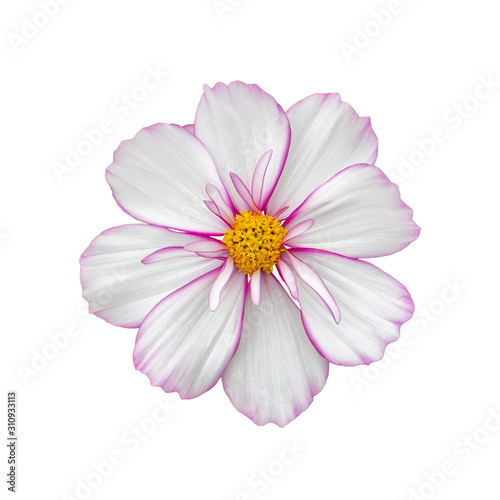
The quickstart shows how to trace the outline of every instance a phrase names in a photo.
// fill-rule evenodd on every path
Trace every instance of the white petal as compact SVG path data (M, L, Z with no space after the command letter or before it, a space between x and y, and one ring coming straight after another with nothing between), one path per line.
M298 290L296 280L294 274L288 265L284 262L283 258L279 258L277 262L277 268L279 275L283 281L286 285L290 293L291 297L297 300L298 298Z
M273 151L268 149L262 156L257 163L252 179L251 191L252 197L256 204L259 210L263 209L266 200L263 200L263 191L264 183L270 161L272 157Z
M194 252L210 253L215 252L221 251L226 249L226 247L221 241L209 238L203 238L188 244L184 248L189 251Z
M138 328L145 317L154 306L170 292L203 274L222 265L219 260L202 258L193 253L186 256L149 264L141 263L143 259L157 250L167 247L181 247L186 244L199 239L199 237L170 231L164 228L140 224L134 224L113 228L105 231L94 239L81 258L81 279L84 297L89 303L90 312L115 325L132 328Z
M341 313L337 303L324 283L320 275L312 268L292 254L287 252L287 255L282 256L281 258L291 265L297 274L318 296L328 308L336 323L339 323L341 318Z
M314 226L302 234L287 241L291 247L318 248L351 257L376 257L390 254L401 250L418 237L419 228L412 220L413 211L401 200L398 187L390 182L388 178L376 167L365 165L356 165L343 170L312 193L306 200L287 220L283 227L293 226L305 220L314 219Z
M283 243L285 243L293 238L299 236L310 229L314 224L314 219L307 219L287 229L286 237L283 239Z
M169 295L153 309L142 324L138 334L134 354L134 361L136 368L148 376L152 385L162 387L165 392L178 392L182 398L187 399L197 397L214 386L219 379L234 353L240 340L246 289L246 282L244 273L234 273L223 292L221 303L214 313L208 309L208 296L210 288L219 270L215 270L201 277Z
M273 276L262 273L261 282L261 301L259 307L255 306L248 295L245 306L245 316L241 340L237 351L223 375L224 389L237 409L253 420L256 424L261 425L272 422L282 427L295 418L310 405L315 395L324 387L328 374L328 362L314 349L301 324L299 311Z
M252 273L250 281L250 288L252 301L255 306L259 306L260 304L261 296L260 285L262 274L261 270L259 269Z
M218 307L220 303L223 291L234 273L235 268L234 264L234 260L229 256L228 256L219 274L214 281L211 287L209 294L209 307L211 311L215 311Z
M207 197L205 190L206 185L210 183L217 187L228 202L229 198L222 183L212 158L201 142L186 129L176 125L157 124L137 132L135 138L121 143L114 156L114 161L107 169L106 178L112 189L115 199L124 210L135 218L152 224L204 234L223 234L228 226L208 210L204 202Z
M287 112L292 132L292 138L285 168L268 206L268 211L271 215L287 205L291 206L287 214L296 208L311 192L344 168L359 163L373 164L376 160L378 141L371 127L369 118L359 116L348 103L342 102L338 94L314 94L295 104Z
M319 250L305 250L294 249L293 253L317 271L338 303L342 314L340 324L336 324L322 300L298 277L299 297L303 322L309 337L319 352L332 363L348 366L371 363L382 358L387 345L398 339L401 325L410 319L414 310L414 305L408 292L404 286L393 278L376 267L366 262L339 256L331 253Z
M222 178L230 193L236 208L240 211L246 210L246 205L240 198L230 180L230 172L235 172L248 188L252 186L253 176L259 159L269 150L274 150L264 178L262 195L263 205L267 202L277 182L283 168L288 150L290 138L290 130L287 115L271 96L255 85L248 85L241 82L233 82L228 86L219 82L212 88L206 86L196 114L195 125L195 134L205 145L214 159Z
M190 252L182 247L178 246L174 247L168 247L157 250L140 261L144 264L150 264L159 262L167 260L175 259L181 257L186 257L190 256Z
M231 171L230 175L233 185L242 200L243 200L250 210L257 212L261 209L258 201L254 200L252 194L243 182L238 176L238 175Z
M235 220L234 215L234 210L233 206L230 201L226 201L226 197L225 192L223 192L213 184L211 183L206 185L205 190L207 194L215 205L217 209L216 212L230 227L233 225ZM205 204L210 200L204 200ZM212 213L212 208L208 207Z

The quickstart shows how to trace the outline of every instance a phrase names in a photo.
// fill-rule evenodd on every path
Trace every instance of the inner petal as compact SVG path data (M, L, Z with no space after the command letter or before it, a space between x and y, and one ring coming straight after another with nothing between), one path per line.
M252 213L245 211L236 216L232 229L227 231L222 239L238 269L249 275L260 269L270 274L280 255L285 250L283 243L287 230L283 228L280 222L271 216L258 213Z

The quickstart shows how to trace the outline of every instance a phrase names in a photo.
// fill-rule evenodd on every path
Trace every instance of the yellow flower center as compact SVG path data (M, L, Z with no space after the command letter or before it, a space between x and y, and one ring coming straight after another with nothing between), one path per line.
M270 274L281 252L286 251L282 244L287 231L282 227L280 222L269 215L255 214L244 211L243 213L236 215L233 229L226 231L223 238L223 242L229 250L230 254L239 270L251 275L254 271L261 269Z

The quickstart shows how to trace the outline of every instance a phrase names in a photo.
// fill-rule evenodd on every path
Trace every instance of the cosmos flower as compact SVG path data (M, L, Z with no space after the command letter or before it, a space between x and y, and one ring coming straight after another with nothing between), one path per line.
M189 400L211 389L222 378L223 388L236 408L259 425L271 422L283 427L304 411L325 385L330 363L347 366L367 364L382 358L386 346L398 338L401 325L410 319L415 307L405 286L364 259L397 253L418 237L419 228L412 220L412 210L401 201L399 191L375 165L378 141L367 118L361 117L336 94L314 94L297 103L285 112L271 96L255 85L236 82L205 87L193 125L157 124L143 129L132 139L121 143L105 175L118 206L141 223L107 229L92 242L81 257L81 281L90 312L117 326L139 328L133 357L136 368L148 376L152 384Z

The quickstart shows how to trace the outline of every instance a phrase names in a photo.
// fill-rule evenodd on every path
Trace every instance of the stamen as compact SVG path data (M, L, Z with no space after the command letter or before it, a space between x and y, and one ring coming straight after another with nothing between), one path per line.
M287 232L277 220L270 216L261 214L254 214L244 211L243 213L236 215L233 229L226 231L223 241L230 253L230 254L239 270L244 272L249 275L260 269L270 274L280 255L285 249L283 246L283 241Z

